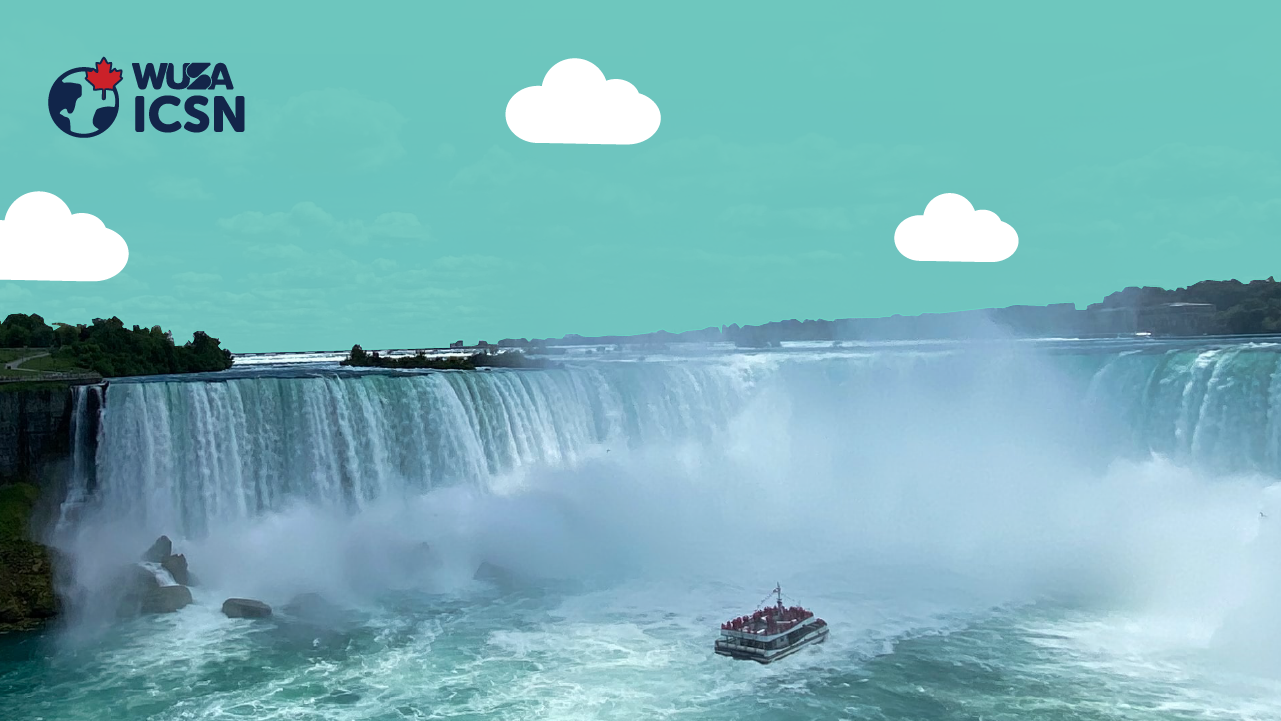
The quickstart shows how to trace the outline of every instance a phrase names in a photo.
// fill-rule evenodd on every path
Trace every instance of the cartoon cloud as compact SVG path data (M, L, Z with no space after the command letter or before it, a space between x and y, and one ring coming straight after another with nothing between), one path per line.
M117 275L127 265L129 249L121 236L109 229L95 216L84 213L72 214L66 204L55 195L45 192L32 192L21 196L12 203L0 225L0 280L84 281L102 281Z
M530 143L631 145L645 141L657 131L661 118L657 105L624 79L607 79L594 64L582 59L567 59L556 64L546 74L542 85L524 88L511 98L506 109L507 123L514 134Z
M1010 257L1018 247L1018 236L1014 229L989 210L976 210L968 200L958 194L946 193L934 198L926 207L923 215L911 216L900 223L895 232L895 245L901 254L913 261L996 262Z

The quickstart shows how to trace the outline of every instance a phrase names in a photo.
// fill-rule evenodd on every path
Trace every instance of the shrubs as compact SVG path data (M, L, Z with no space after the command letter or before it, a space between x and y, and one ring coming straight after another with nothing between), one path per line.
M548 368L556 365L544 359L531 358L520 352L488 353L478 353L468 356L428 356L421 349L411 356L388 357L380 355L377 351L367 352L359 345L354 345L348 357L339 363L344 366L410 369L471 370L482 367L527 368Z
M201 331L194 333L192 340L181 346L175 345L171 334L156 326L146 330L136 325L127 330L121 320L115 317L105 320L96 318L91 325L70 326L62 323L54 333L55 356L107 377L111 377L219 371L229 369L232 364L232 353L220 347L220 341Z
M220 347L220 341L201 331L195 333L192 340L180 346L175 344L171 334L156 326L146 329L135 325L129 330L119 318L94 319L90 325L57 323L51 328L39 314L9 314L0 325L0 348L51 348L53 359L38 359L40 365L69 365L108 377L216 371L231 368L233 354Z

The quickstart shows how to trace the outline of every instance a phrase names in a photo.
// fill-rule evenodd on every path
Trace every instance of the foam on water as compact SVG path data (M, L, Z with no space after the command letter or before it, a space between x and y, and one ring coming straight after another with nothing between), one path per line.
M84 507L58 539L77 559L78 582L93 588L95 569L135 558L159 533L169 533L200 579L195 605L169 617L135 620L92 636L70 631L51 660L0 672L0 689L20 710L60 718L825 718L1263 718L1278 710L1281 624L1268 622L1281 599L1280 544L1259 512L1276 517L1278 350L1267 346L1030 351L1024 345L931 349L917 344L898 351L818 349L667 361L577 361L560 370L525 372L241 376L113 384L107 389L92 472L78 474L71 498ZM720 621L748 611L775 582L832 624L830 641L768 668L715 657L710 645ZM318 591L347 610L342 624L311 624L283 613L267 622L225 619L217 609L226 596L259 597L280 609L295 593ZM482 559L506 566L531 579L498 588L469 578Z

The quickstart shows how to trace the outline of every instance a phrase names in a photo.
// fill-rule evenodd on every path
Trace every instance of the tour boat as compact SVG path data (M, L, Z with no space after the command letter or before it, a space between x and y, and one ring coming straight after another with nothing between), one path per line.
M779 585L771 593L776 599L775 605L761 608L750 615L736 618L721 625L721 634L715 643L715 653L741 660L753 660L763 664L767 664L795 653L805 646L824 642L829 632L827 622L800 606L784 606Z

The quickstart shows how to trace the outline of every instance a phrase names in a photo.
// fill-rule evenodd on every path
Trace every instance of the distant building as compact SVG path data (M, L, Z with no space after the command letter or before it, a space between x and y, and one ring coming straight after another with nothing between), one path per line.
M464 341L459 340L450 344L450 349L459 349L464 348Z
M1196 303L1178 302L1140 308L1137 314L1137 324L1139 331L1162 335L1202 335L1213 332L1216 312L1216 306L1208 303Z
M1180 302L1138 307L1092 308L1087 311L1089 315L1088 332L1099 334L1119 334L1150 333L1156 335L1204 335L1215 331L1216 305L1205 303L1190 303Z

